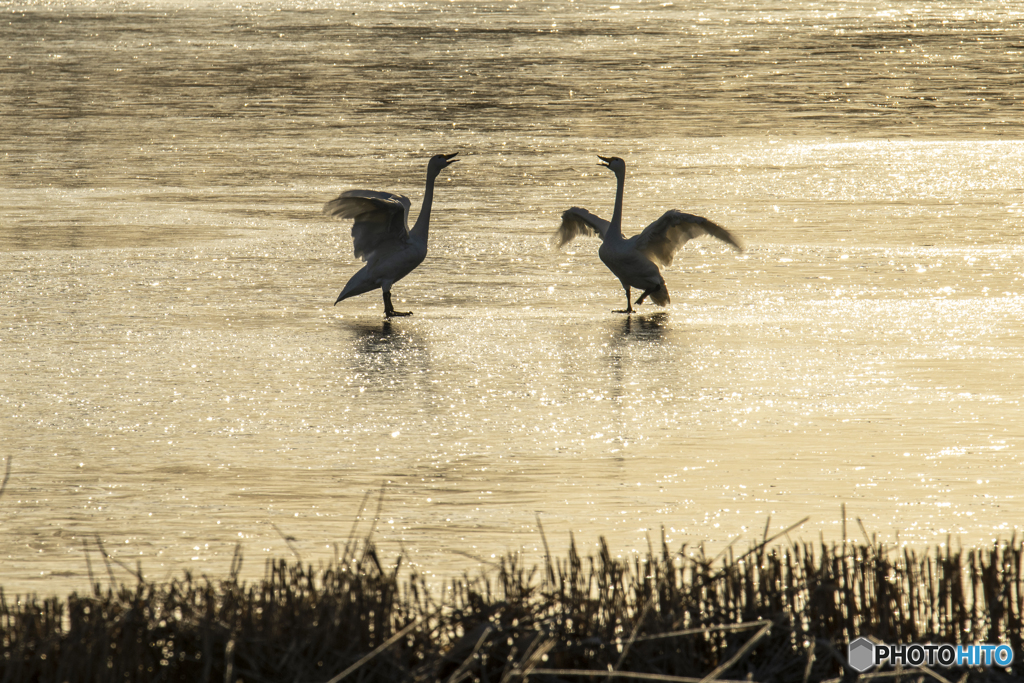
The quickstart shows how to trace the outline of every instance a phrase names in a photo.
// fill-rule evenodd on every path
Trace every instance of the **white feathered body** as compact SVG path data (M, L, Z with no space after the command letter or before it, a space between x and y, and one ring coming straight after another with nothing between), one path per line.
M349 279L335 303L377 289L383 289L385 312L389 317L411 315L394 311L391 301L391 287L410 273L424 261L427 254L430 216L436 178L443 169L457 161L454 153L434 155L428 162L426 184L420 213L412 230L408 226L410 200L403 195L371 190L348 190L324 205L323 212L330 216L353 219L352 232L354 257L362 259L367 263Z
M616 175L617 185L612 220L608 221L580 207L573 207L563 212L561 225L554 235L554 240L559 249L577 236L599 235L602 241L598 254L601 260L619 280L627 294L627 312L632 312L629 296L631 287L645 292L637 303L648 297L657 305L665 306L670 303L670 297L659 266L670 266L675 254L688 240L703 235L710 235L741 251L741 244L724 228L705 218L670 209L648 226L639 234L627 239L622 236L621 224L624 189L625 163L622 159L599 157Z
M427 245L425 241L411 239L400 247L376 252L368 263L353 275L347 283L339 296L338 301L378 289L390 290L391 286L409 274L424 261L427 254Z
M652 300L662 306L670 302L664 279L657 265L645 254L637 249L636 243L639 236L635 236L629 239L613 238L604 239L597 253L601 260L620 281L624 287L632 287L642 291L657 290L657 297L652 293ZM663 290L664 296L660 295Z

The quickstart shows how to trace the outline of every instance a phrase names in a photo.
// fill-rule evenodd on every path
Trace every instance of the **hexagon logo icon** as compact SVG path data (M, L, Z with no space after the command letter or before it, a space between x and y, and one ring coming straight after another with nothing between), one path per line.
M874 666L874 645L868 638L860 637L850 643L848 647L848 660L851 667L859 672L863 673Z

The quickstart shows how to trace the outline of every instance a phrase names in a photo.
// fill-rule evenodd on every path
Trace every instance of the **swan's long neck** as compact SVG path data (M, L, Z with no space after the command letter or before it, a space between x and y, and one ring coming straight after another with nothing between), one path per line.
M414 226L410 232L412 238L426 243L428 238L430 216L432 204L436 174L428 173L422 206Z
M614 208L612 217L606 238L609 237L621 239L622 235L621 228L625 173L616 173L617 185Z

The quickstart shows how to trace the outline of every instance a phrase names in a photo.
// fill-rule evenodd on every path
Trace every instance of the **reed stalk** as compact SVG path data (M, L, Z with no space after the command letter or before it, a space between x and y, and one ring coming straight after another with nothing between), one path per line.
M870 540L834 544L794 542L769 547L767 526L763 540L739 555L731 548L715 559L650 547L646 555L617 560L602 539L596 555L583 558L571 538L567 557L554 557L545 545L544 567L527 567L521 555L506 555L492 572L454 579L441 591L432 590L421 575L382 562L372 541L351 538L331 563L316 568L297 559L269 561L263 579L249 584L239 579L240 553L227 578L196 577L189 573L167 583L152 583L132 569L132 584L95 583L91 594L8 599L0 588L0 683L31 681L186 681L191 682L338 681L482 682L625 680L698 681L820 681L886 677L956 681L998 681L1024 678L1022 640L1024 544L1015 538L983 548L954 550L947 545L922 554ZM845 662L847 643L861 635L892 643L1009 644L1017 657L1010 668L885 669L860 675ZM104 552L109 578L114 570Z

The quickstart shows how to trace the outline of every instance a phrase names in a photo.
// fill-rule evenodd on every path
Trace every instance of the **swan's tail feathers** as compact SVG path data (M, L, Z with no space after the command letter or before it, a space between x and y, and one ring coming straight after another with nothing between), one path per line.
M335 305L343 300L368 292L374 288L372 286L364 285L364 283L357 281L356 282L354 277L344 288L339 295L335 302Z
M368 264L358 271L348 281L335 302L335 305L345 299L365 293L381 287L380 283L374 279L370 272L370 267Z
M656 304L660 306L667 306L670 302L670 296L666 286L663 282L658 288L649 295L650 299Z

